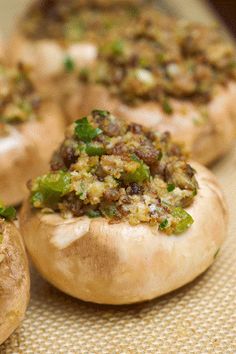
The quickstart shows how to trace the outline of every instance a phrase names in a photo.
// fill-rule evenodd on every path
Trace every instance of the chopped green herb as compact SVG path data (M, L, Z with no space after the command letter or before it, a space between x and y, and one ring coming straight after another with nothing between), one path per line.
M89 143L86 146L85 150L88 155L91 156L103 156L101 155L105 154L106 150L102 147L101 146Z
M166 97L163 101L162 105L164 112L168 114L172 114L173 113L173 109L169 102L167 98Z
M192 225L194 221L191 215L186 212L185 210L180 207L176 207L173 211L171 215L177 219L176 227L175 225L174 233L179 234L185 231Z
M16 215L16 211L15 208L11 207L4 207L1 202L0 207L0 217L2 217L6 219L7 220L11 220L15 219Z
M75 63L73 59L69 56L66 56L65 60L64 58L64 66L65 70L69 73L73 72L75 69Z
M3 234L0 234L0 246L3 242Z
M168 220L166 219L164 220L160 223L159 228L161 231L167 228L168 224Z
M176 188L174 184L170 183L172 184L168 184L167 187L167 191L170 192L171 192Z
M88 117L85 117L81 119L76 121L75 124L76 124L75 131L75 135L80 139L85 142L90 142L96 137L102 133L102 130L98 128L94 128L89 122L87 118Z

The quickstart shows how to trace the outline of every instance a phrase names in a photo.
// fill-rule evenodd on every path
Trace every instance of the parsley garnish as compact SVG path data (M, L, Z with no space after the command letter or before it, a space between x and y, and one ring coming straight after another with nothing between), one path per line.
M0 217L2 217L6 219L7 220L12 220L16 218L16 212L15 208L11 207L4 207L1 203L0 205Z
M76 124L75 131L75 135L84 142L88 143L90 142L99 135L102 134L102 130L98 128L94 128L89 122L87 118L88 117L85 117L81 119L76 121L75 124Z
M69 73L74 71L75 69L75 63L73 59L69 56L66 56L65 60L64 58L64 66L65 70Z
M167 187L167 191L170 192L171 192L176 188L174 184L172 183L170 184L168 184Z
M166 228L168 225L168 221L169 220L165 219L160 223L159 228L161 231L165 229L166 229Z

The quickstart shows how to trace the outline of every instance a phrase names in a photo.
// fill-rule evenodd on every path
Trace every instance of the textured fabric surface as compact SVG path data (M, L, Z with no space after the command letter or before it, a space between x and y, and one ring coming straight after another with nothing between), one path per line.
M0 349L0 354L25 353L42 353L46 354L63 353L120 353L159 353L163 354L188 353L236 353L236 242L235 238L236 226L236 149L213 168L223 186L231 211L229 235L214 264L207 272L190 284L168 295L150 302L131 306L114 307L110 306L102 306L84 303L61 293L40 278L36 271L32 271L32 297L25 321L22 325Z

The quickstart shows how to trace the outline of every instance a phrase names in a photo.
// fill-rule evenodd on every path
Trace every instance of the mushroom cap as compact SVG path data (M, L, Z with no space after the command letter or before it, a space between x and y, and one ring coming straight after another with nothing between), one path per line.
M29 293L30 283L28 263L23 242L19 233L19 232L12 223L1 221L1 227L3 239L0 245L0 277L1 281L0 286L0 345L6 340L19 325L24 317L29 298Z
M86 216L77 218L64 219L58 214L44 214L40 211L33 210L27 200L24 204L20 216L20 226L27 249L36 267L45 279L64 292L77 298L87 301L105 304L126 304L149 300L178 288L191 281L204 271L212 264L215 255L226 237L228 214L223 195L213 175L205 168L193 162L192 166L198 171L196 175L199 185L199 191L188 211L194 219L194 223L184 234L167 236L159 231L157 227L144 224L133 226L126 222L111 224L104 218L90 219Z
M32 178L47 171L52 153L63 137L64 133L64 119L60 110L53 102L46 102L42 104L38 114L39 118L22 123L15 127L10 127L10 133L5 137L0 137L0 163L1 167L0 174L0 195L5 204L10 205L16 205L21 202L27 193L26 183Z

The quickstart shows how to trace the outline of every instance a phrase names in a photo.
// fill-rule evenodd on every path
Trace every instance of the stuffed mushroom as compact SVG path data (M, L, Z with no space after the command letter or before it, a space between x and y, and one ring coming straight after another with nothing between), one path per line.
M11 207L4 207L2 203L0 205L0 345L8 338L19 325L24 317L29 298L29 286L30 282L29 275L28 263L22 239L17 229L11 221L15 216L15 210Z
M94 107L99 107L112 111L115 115L160 131L170 131L174 138L180 142L184 140L192 158L204 164L210 164L228 151L235 139L236 127L236 109L234 104L236 97L236 58L234 49L221 35L218 28L208 28L202 25L188 23L167 17L152 9L147 12L141 11L135 26L131 23L126 26L122 33L106 39L98 48L98 59L92 68L84 66L79 73L79 84L77 90L72 93L67 102L67 113L72 120L78 116L86 114Z
M47 170L50 157L56 146L63 136L64 126L64 119L60 110L52 101L40 95L29 78L28 71L21 65L17 68L10 68L0 63L0 163L1 167L0 176L0 194L3 200L7 205L12 204L17 204L21 202L27 190L26 185L28 180Z
M236 64L234 48L222 37L219 29L175 19L160 13L150 2L118 1L113 2L96 0L86 1L70 0L69 2L48 0L34 3L20 24L9 46L8 57L14 62L23 61L33 67L35 81L40 88L54 93L63 103L63 107L70 121L87 114L94 106L112 111L115 115L160 131L170 131L177 141L184 141L193 158L204 164L210 164L228 151L232 145L236 134L236 111L234 103L236 98L235 71Z
M29 200L25 202L21 211L20 226L28 252L40 273L51 283L66 293L82 300L106 304L127 304L151 299L171 291L191 281L210 266L226 236L227 226L227 210L222 192L214 177L207 169L196 163L188 163L186 155L180 146L172 141L169 133L154 132L135 123L128 123L115 117L107 111L94 110L90 115L75 122L68 130L65 139L52 158L50 172L31 181Z
M81 68L85 65L92 65L97 58L97 48L98 44L104 41L104 36L109 36L113 33L121 32L122 28L129 22L134 20L138 10L136 5L142 5L143 0L133 1L135 0L117 0L113 1L105 0L91 0L87 1L71 0L67 1L59 0L47 0L43 1L35 1L29 8L19 25L8 46L8 59L14 63L22 62L33 67L33 77L38 85L42 82L41 89L46 89L57 81L61 84L58 88L59 94L65 90L65 74L69 74L77 67ZM66 75L70 87L73 81L69 79L70 75Z

